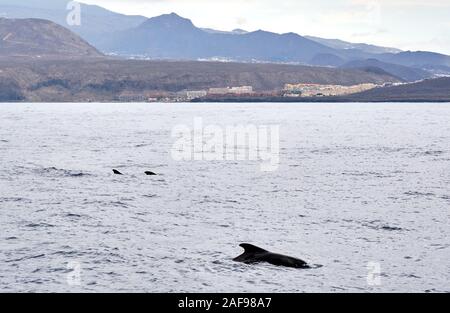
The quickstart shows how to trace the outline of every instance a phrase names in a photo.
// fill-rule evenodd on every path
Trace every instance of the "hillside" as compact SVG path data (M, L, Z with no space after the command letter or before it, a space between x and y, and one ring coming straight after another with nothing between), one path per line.
M232 63L143 61L99 59L101 60L54 60L34 62L16 61L0 61L0 93L1 101L14 101L18 100L52 102L57 101L113 101L119 96L125 94L136 96L142 96L154 92L175 92L185 90L195 90L216 87L251 85L257 91L281 90L286 83L300 83L345 84L350 85L369 82L378 83L397 80L390 75L354 70L270 64L246 64Z
M450 102L450 77L443 78L431 79L415 83L396 86L376 88L365 92L346 96L320 97L294 97L272 96L259 96L261 95L238 97L226 95L222 96L211 96L193 100L193 102L222 102L226 103L241 102L248 102L301 103L305 102L310 103L323 103L346 102L360 102L364 103L377 102Z
M9 57L30 57L37 58L52 57L71 58L75 57L79 58L98 57L102 56L97 50L75 34L61 26L49 21L37 19L10 19L0 18L0 55L2 58Z
M395 76L407 82L412 82L432 77L431 73L426 71L419 68L415 68L389 63L382 62L376 59L369 59L365 60L358 60L349 62L341 66L343 68L361 68L359 69L368 68L378 68Z
M381 101L385 102L402 101L427 102L432 101L441 101L450 102L450 77L444 77L442 78L425 80L417 83L375 89L360 93L347 98L350 101L366 101L377 102Z

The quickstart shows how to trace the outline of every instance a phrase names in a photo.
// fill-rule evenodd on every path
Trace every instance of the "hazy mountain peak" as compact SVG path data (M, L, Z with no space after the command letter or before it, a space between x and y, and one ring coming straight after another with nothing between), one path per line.
M161 18L173 20L189 20L186 18L184 18L177 14L178 13L172 12L171 13L165 14L160 15L159 17Z
M255 31L248 34L268 35L279 35L273 32L267 31L260 29L259 29Z
M231 31L226 31L218 30L210 28L200 28L204 31L211 34L226 34L239 35L243 35L249 33L248 31L241 29L234 29Z
M186 18L184 18L173 12L169 14L165 14L155 17L151 18L145 21L142 25L143 26L153 26L157 24L167 27L172 27L170 26L177 27L184 26L195 27L191 20Z
M303 37L298 34L293 32L289 32L287 33L282 34L283 37L295 39L297 38L301 38Z
M232 29L232 33L239 34L245 34L249 32L243 29L238 28L233 30Z

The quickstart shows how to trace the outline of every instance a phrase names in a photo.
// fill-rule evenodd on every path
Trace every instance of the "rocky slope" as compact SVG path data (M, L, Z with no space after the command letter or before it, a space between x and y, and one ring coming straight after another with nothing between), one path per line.
M390 102L404 102L408 101L415 102L428 102L432 101L443 102L450 102L450 77L441 77L443 78L430 79L415 83L375 89L347 97L347 100L352 101Z
M17 57L22 58L26 57L29 58L79 58L100 57L103 55L78 36L69 30L52 22L39 19L12 19L0 18L0 57L3 58Z
M0 62L0 93L1 101L41 101L45 102L58 101L113 101L122 95L143 96L153 92L175 92L185 90L195 90L219 87L250 85L257 91L281 90L286 83L302 83L345 84L350 85L369 82L378 83L399 80L385 73L376 73L350 69L340 69L300 66L268 64L253 64L198 62L135 61L129 60L88 59L84 60L42 60L38 62L21 60Z

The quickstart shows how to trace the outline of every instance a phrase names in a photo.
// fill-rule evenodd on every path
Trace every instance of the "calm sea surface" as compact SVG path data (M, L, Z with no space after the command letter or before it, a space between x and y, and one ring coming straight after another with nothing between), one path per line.
M316 292L327 291L350 292L378 291L389 292L450 292L450 104L0 104L0 291L65 292L185 292ZM224 126L240 124L280 125L280 166L276 172L261 172L259 161L173 161L170 151L174 143L171 132L176 125L183 124L192 127L195 117L201 117L204 123ZM287 269L264 264L249 266L233 262L232 258L242 253L238 245L243 242L249 242L270 250L298 257L323 267L310 270ZM159 176L144 176L146 170L157 172ZM113 167L123 172L123 176L112 175Z

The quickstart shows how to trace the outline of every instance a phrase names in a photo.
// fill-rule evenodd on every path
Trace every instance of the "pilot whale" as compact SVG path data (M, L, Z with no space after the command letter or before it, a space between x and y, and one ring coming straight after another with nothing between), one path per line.
M240 262L247 264L253 264L257 263L264 262L277 266L281 266L293 268L306 269L311 268L305 261L291 257L279 254L273 253L263 249L250 244L242 244L240 245L245 251L243 254L233 259L233 261Z

